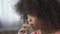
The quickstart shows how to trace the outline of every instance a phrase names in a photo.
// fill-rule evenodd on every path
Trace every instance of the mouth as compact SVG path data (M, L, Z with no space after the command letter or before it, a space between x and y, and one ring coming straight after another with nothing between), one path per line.
M34 24L29 24L32 26L34 26Z
M35 28L34 24L31 24L31 27L34 28Z

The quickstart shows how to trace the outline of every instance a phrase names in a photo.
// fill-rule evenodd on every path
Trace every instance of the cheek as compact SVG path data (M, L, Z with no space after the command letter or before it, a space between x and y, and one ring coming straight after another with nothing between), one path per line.
M36 23L36 19L34 18L32 18L32 22L31 20L32 24L34 24Z
M35 22L36 27L40 27L40 23L41 25L40 20L36 19Z
M28 20L29 24L35 24L35 18L31 18L31 20Z
M33 26L37 27L36 26L38 25L38 21L35 19L33 19L32 22Z

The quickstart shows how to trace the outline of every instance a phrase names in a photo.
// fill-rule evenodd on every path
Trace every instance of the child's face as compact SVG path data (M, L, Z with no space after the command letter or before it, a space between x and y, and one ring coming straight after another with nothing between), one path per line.
M40 28L40 21L37 16L35 16L27 15L29 24L30 24L33 29L36 30Z

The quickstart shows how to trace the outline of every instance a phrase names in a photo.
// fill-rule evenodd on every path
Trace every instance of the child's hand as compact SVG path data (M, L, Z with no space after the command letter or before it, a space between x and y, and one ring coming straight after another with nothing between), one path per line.
M18 32L18 34L27 34L28 30L28 28L21 28Z

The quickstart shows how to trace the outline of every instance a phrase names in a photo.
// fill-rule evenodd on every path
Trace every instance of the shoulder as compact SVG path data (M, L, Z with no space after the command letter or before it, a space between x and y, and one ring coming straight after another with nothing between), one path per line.
M35 34L35 31L31 33L31 34Z
M58 31L56 31L55 34L60 34L60 30Z

